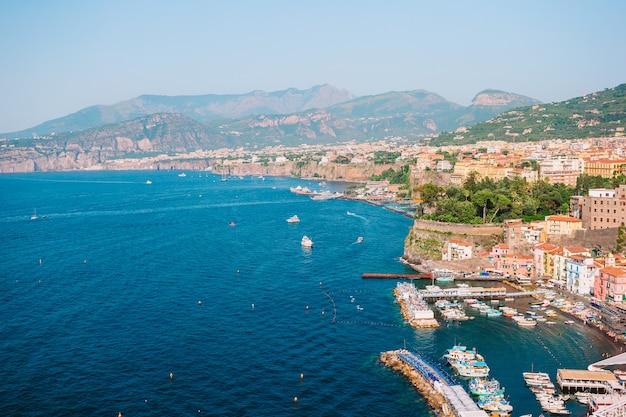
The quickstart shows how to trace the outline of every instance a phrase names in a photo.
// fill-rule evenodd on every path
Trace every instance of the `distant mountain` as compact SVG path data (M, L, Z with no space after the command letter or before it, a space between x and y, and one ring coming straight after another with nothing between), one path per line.
M56 120L44 123L35 128L5 136L0 149L0 172L77 169L101 166L121 158L143 158L148 156L184 154L201 150L242 147L253 150L272 145L297 146L303 144L327 144L351 141L373 141L395 138L416 142L440 132L491 118L501 111L522 104L535 104L538 100L500 91L486 90L476 96L472 105L465 107L448 101L437 94L423 90L396 92L353 98L350 93L330 86L319 86L303 91L291 89L273 93L255 92L246 95L170 97L162 96L143 96L112 106L95 106ZM308 109L303 111L280 113L293 108ZM82 129L76 127L93 125Z
M429 142L436 145L459 145L488 140L500 140L512 142L524 142L554 139L578 139L613 136L617 134L623 135L626 122L626 84L556 103L527 105L503 112L488 120L455 131L443 132Z
M77 131L108 124L118 123L157 113L180 113L201 122L205 122L218 119L230 119L265 113L274 114L285 114L294 113L314 108L325 108L354 98L353 93L327 85L319 85L306 90L289 89L275 92L253 91L247 94L229 95L164 96L158 95L144 95L112 105L101 105L91 106L69 115L45 122L32 128L17 132L0 134L0 137L13 138L23 138L48 135L54 133Z
M277 115L267 114L210 124L224 135L243 142L261 147L279 143L290 146L306 143L322 144L354 140L359 141L379 140L391 137L403 137L411 141L417 141L443 130L448 130L489 119L504 110L510 109L521 104L528 105L540 102L524 96L493 90L486 90L476 96L472 105L466 107L453 103L434 93L422 90L403 92L390 92L378 95L360 97L323 109L316 109L288 115Z

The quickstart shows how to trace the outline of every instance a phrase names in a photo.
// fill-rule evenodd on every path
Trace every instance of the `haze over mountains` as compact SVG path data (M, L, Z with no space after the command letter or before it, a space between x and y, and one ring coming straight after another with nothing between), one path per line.
M298 141L299 137L321 141L377 139L376 126L390 134L400 134L402 130L392 126L399 120L408 123L411 136L426 134L457 127L469 123L485 120L509 108L538 103L538 101L524 96L492 90L483 91L476 96L471 106L464 107L446 100L437 94L422 90L403 92L390 92L374 96L356 97L350 92L327 85L319 85L306 90L289 89L275 92L254 91L246 94L234 95L165 96L145 95L111 105L91 106L69 115L48 121L29 129L0 135L7 138L28 138L80 131L96 127L121 123L159 113L178 113L213 128L228 137L234 128L236 136L243 136L250 140L257 141L256 146L263 146L267 140L262 137L269 135L274 140ZM359 118L366 118L376 122L364 131ZM376 123L382 118L387 120L382 123ZM241 140L234 140L234 144L240 144ZM255 130L250 137L249 129Z
M260 91L237 95L169 96L142 96L109 106L93 106L20 132L0 135L0 172L23 172L43 170L84 169L100 166L106 162L126 158L137 159L159 155L180 155L202 150L209 151L223 148L257 150L270 146L322 145L353 141L370 142L390 139L418 143L425 141L434 145L470 143L480 140L505 140L526 141L550 138L576 138L610 136L623 131L622 120L626 120L626 83L616 87L558 103L542 104L537 100L516 94L494 90L484 90L475 96L470 106L462 106L447 100L435 93L423 90L392 92L371 96L355 97L350 92L327 85L317 86L307 90L291 89L269 93Z

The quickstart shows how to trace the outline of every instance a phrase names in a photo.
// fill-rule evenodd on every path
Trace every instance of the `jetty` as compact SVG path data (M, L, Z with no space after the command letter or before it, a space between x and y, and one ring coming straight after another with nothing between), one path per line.
M447 417L460 417L464 416L479 417L488 417L487 413L481 410L461 385L454 384L453 380L444 372L440 370L421 356L405 349L380 353L380 359L385 365L404 374L425 398L430 406L439 415Z
M425 328L438 327L439 323L434 317L434 312L429 308L427 304L418 292L416 288L412 283L398 282L394 292L397 301L400 306L403 317L412 327L419 328Z
M427 279L431 280L433 277L432 273L409 274L403 273L396 274L390 273L362 273L362 278L365 279Z

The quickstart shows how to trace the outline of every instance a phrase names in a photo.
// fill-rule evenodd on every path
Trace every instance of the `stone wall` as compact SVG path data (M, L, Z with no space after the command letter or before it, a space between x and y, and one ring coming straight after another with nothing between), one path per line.
M473 225L441 222L417 219L416 218L413 228L434 231L442 233L449 233L460 236L469 235L467 237L503 235L504 227L493 224L487 224ZM471 238L469 241L473 241Z
M578 230L570 236L565 236L558 238L550 238L549 241L551 244L563 246L582 246L590 250L599 249L605 252L614 250L616 246L618 229L614 228L612 229L582 230Z
M501 243L503 238L503 227L494 224L478 225L471 225L440 222L416 219L405 240L403 258L411 264L418 265L422 264L425 260L441 260L441 251L445 243L451 239L455 239L468 242L473 242L476 246L476 251L479 252L483 251L497 243Z

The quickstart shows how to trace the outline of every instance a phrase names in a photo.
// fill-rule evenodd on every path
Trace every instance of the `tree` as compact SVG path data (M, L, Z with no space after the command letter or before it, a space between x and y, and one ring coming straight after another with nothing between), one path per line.
M482 190L475 193L472 197L472 201L478 208L482 208L482 217L483 223L486 223L487 207L489 203L493 200L494 196L492 192L488 190Z
M505 195L503 194L495 194L494 198L492 200L493 204L495 208L494 212L491 217L488 223L492 223L494 219L497 215L500 210L511 206L511 199Z
M422 200L422 204L427 207L431 207L435 206L440 197L444 191L444 189L432 183L427 183L418 188Z

